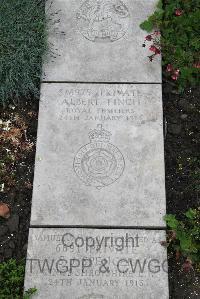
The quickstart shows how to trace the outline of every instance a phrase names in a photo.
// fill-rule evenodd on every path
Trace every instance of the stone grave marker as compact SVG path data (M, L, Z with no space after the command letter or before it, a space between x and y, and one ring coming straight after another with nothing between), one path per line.
M52 18L52 22L58 21L57 25L49 26L50 35L49 40L52 50L49 60L44 66L43 81L69 81L92 82L145 82L149 83L154 82L161 83L161 73L160 60L158 57L153 63L149 63L147 56L148 50L145 51L142 47L145 35L144 31L140 29L139 25L153 12L158 0L103 0L99 1L95 0L59 0L53 1L49 0L46 6L47 15L55 14L49 18Z
M49 26L49 40L53 53L43 67L43 78L41 84L41 93L31 221L26 268L25 288L36 287L38 291L34 298L41 299L169 299L166 249L159 243L165 240L165 224L163 217L166 213L163 134L161 66L159 57L152 64L148 61L146 49L141 48L146 34L138 27L154 10L158 0L56 0L46 2L46 12L57 25Z
M161 86L148 84L63 84L42 84L38 135L31 223L33 225L91 225L157 227L164 227L163 217L165 213L165 197L162 112L161 97Z
M167 269L166 250L159 242L165 239L165 235L164 231L111 229L94 229L60 228L42 229L30 229L28 256L26 268L26 273L27 277L25 287L27 289L34 286L39 290L34 299L69 299L136 299L140 298L149 299L164 299L168 298L168 280Z

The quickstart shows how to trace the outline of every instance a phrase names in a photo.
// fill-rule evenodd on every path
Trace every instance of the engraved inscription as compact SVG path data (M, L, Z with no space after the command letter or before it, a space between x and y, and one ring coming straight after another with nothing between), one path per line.
M129 25L129 11L127 6L120 0L86 0L80 8L76 15L79 29L83 36L89 40L95 42L113 42L122 38L126 33L128 29Z
M98 125L97 128L89 133L89 137L91 142L82 147L78 152L75 157L74 162L74 169L77 175L86 185L90 186L94 186L98 189L109 185L116 181L122 175L125 165L124 159L122 154L119 149L110 143L109 142L111 133L103 129L102 125Z
M40 298L50 298L53 293L53 298L65 298L67 293L67 298L80 299L109 299L168 298L167 287L167 265L166 254L160 244L165 238L165 232L133 230L99 230L65 228L31 232L29 256L27 259L26 275L26 288L31 287L33 281L35 281L36 287L40 292ZM158 289L149 297L149 289L153 287L159 279ZM56 296L53 292L56 290Z
M74 89L70 88L66 89L63 97L60 102L59 121L71 121L76 122L95 121L96 123L111 122L128 122L133 123L136 125L141 125L154 122L159 118L159 109L156 97L151 96L147 93L141 94L139 90L132 86L114 85L116 86L101 86L98 88L88 88L83 87Z

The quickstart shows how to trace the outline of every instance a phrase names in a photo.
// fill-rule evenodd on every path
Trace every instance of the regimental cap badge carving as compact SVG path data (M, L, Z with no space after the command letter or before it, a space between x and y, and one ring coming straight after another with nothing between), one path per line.
M96 129L90 131L88 135L89 135L90 142L79 149L74 159L74 170L76 174L82 181L85 185L89 186L93 186L100 189L106 186L110 185L120 178L124 170L125 164L124 158L122 154L118 148L109 142L112 135L111 133L103 128L102 124L98 124Z
M86 0L81 6L76 15L79 30L84 37L89 40L95 42L113 42L120 39L125 35L127 31L129 26L130 16L129 10L125 3L121 0Z

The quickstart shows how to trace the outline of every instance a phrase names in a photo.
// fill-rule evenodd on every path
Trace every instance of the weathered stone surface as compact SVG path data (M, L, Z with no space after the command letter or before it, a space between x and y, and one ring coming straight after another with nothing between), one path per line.
M47 4L47 12L52 20L49 27L50 36L49 40L52 52L48 60L44 66L44 81L68 81L93 82L161 82L161 72L160 57L158 57L151 63L147 57L150 53L148 47L144 49L142 45L146 36L146 32L140 29L139 25L143 21L154 11L157 0L139 0L135 1L129 0L103 0L99 5L97 0L57 0L53 1L49 0L50 8ZM52 25L57 20L56 24Z
M32 225L72 225L141 226L165 226L163 219L165 212L165 196L162 113L161 96L161 86L149 84L46 84L42 83L37 147L31 222Z
M128 230L80 229L67 229L63 228L57 229L30 229L28 254L26 268L25 288L36 287L38 291L34 299L95 299L137 299L141 298L148 299L169 299L168 290L167 259L166 249L160 245L161 241L165 240L165 231Z

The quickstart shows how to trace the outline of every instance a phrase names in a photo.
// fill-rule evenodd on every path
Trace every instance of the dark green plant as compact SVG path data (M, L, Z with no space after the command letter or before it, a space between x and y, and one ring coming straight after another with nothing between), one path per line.
M25 269L25 265L24 261L18 262L15 261L17 260L12 259L0 264L0 298L3 299L30 299L32 295L36 292L36 288L28 289L30 290L24 292L24 287L23 289L24 281Z
M181 91L188 86L197 86L199 83L200 75L200 41L199 37L200 27L200 4L199 0L160 0L158 5L153 15L152 15L139 26L148 32L155 30L160 30L161 34L160 47L162 51L162 56L165 76L176 82L179 90ZM144 46L151 41L150 50L153 54L149 56L150 60L156 55L160 53L155 51L158 48L157 41L151 33L146 38Z
M47 32L46 28L47 22L44 9L45 0L1 0L0 3L0 104L4 105L11 100L18 102L21 97L27 97L39 94L39 83L41 72L41 68L42 58L46 52L48 47L47 38Z
M193 264L194 264L199 271L200 269L200 209L190 209L182 216L184 216L182 220L179 220L175 215L171 214L165 216L165 218L167 225L170 229L168 236L167 246L170 246L176 252L176 256L182 255L185 259L185 264L183 265L185 269L191 269Z
M144 31L150 32L154 29L160 29L162 25L164 13L162 0L159 0L154 13L150 16L149 16L147 20L140 24L141 29L146 30Z

